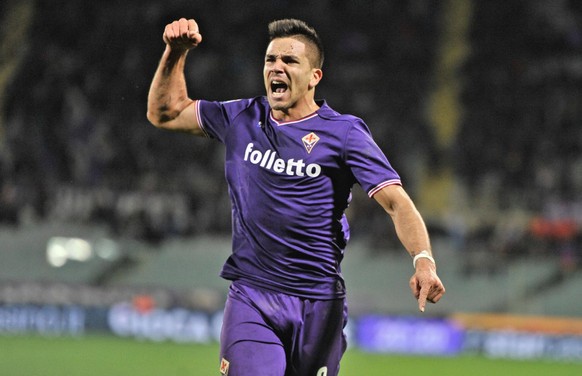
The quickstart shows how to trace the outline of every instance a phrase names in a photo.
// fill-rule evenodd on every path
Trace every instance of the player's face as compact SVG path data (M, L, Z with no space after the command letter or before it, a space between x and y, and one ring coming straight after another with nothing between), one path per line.
M288 37L274 39L269 45L265 54L264 75L264 81L268 100L270 105L273 110L288 113L288 110L306 105L309 107L309 103L313 101L315 87L321 78L321 70L312 66L308 56L309 51L307 45L300 40Z

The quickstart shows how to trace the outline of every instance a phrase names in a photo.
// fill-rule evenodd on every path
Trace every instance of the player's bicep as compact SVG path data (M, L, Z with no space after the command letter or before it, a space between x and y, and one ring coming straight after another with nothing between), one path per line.
M157 127L166 130L189 133L198 136L206 136L200 125L198 110L197 101L193 101L189 104L173 118L162 121L155 125Z

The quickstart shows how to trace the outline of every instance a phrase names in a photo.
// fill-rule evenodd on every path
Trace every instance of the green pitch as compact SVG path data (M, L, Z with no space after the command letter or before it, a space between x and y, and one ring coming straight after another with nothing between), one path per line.
M106 337L62 338L24 337L19 336L5 337L0 336L0 375L15 376L171 376L193 376L218 375L218 345L199 345L143 342ZM484 376L498 375L525 376L582 376L582 363L570 363L543 361L521 361L497 360L468 356L446 358L401 356L391 356L363 353L356 350L348 350L342 362L341 376L385 375L414 376L422 375L451 376L459 375Z

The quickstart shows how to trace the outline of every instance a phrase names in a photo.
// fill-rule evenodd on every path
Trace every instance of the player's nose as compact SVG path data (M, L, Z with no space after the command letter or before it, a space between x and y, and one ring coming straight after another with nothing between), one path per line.
M279 58L273 62L272 67L271 67L273 72L282 73L284 70L285 63Z

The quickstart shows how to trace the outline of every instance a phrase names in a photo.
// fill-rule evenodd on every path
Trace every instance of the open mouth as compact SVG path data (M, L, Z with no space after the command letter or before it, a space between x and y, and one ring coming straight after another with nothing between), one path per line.
M281 94L288 90L288 85L281 81L275 80L271 82L271 91L272 93Z

